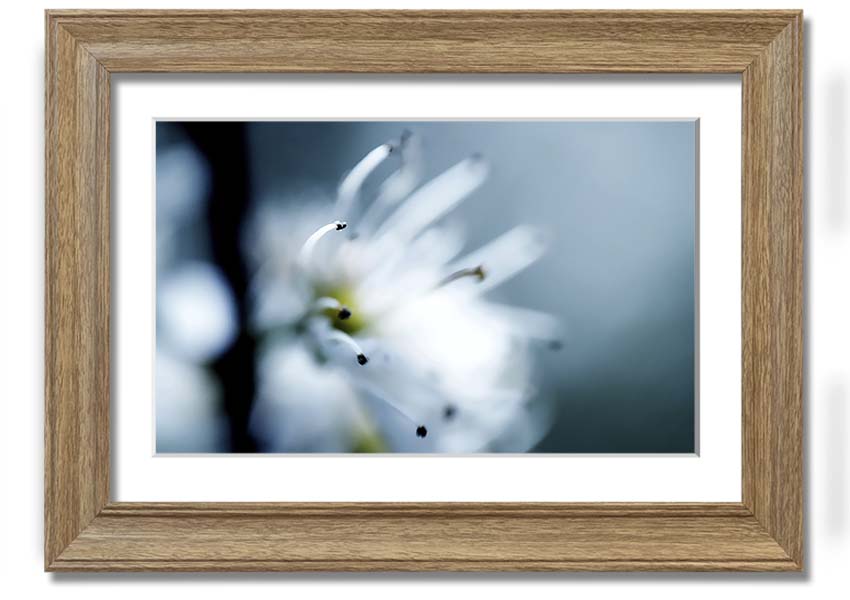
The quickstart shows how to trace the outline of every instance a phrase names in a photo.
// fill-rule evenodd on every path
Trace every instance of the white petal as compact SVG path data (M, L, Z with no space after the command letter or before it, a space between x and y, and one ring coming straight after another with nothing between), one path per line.
M375 265L357 287L357 295L368 308L369 312L378 313L384 312L395 306L408 303L413 299L433 288L442 276L443 265L459 253L464 246L464 235L459 227L440 226L430 228L412 242L389 253L364 257L363 261L373 261Z
M503 323L505 330L519 337L551 341L559 339L562 333L562 327L560 321L550 314L534 310L498 304L488 302L481 308Z
M280 338L260 347L257 370L258 392L250 419L251 432L259 439L263 452L345 452L349 450L351 441L361 424L356 397L344 374L317 363L305 345L294 338Z
M387 220L380 228L375 237L391 236L400 243L405 243L416 237L421 231L456 207L462 200L481 185L486 178L488 171L487 164L480 158L474 157L462 161L423 185L406 200Z
M373 231L390 209L410 194L420 182L424 168L424 163L420 136L412 134L402 141L401 149L402 163L400 168L386 179L380 187L377 197L356 224L356 232L367 235Z
M358 163L354 167L339 185L337 202L335 211L336 217L342 219L347 218L357 196L366 178L390 155L393 147L389 144L382 144L371 151Z

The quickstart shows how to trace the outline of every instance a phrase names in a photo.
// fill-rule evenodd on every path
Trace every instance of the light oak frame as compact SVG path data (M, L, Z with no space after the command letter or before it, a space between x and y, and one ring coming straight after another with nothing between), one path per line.
M801 570L803 563L802 380L802 39L803 23L801 11L607 12L369 11L48 11L46 17L45 568L50 571L269 570ZM743 281L743 428L742 503L707 504L295 504L115 503L109 499L110 323L110 75L117 72L582 73L739 73L743 80Z

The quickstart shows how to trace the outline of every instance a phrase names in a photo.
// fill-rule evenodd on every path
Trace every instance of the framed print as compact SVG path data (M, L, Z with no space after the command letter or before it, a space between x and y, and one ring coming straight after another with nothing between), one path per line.
M48 11L47 16L46 221L45 568L52 571L527 570L802 570L802 14L798 11ZM544 80L525 85L517 74L581 77L627 73L633 79L581 91ZM145 84L116 84L137 73L221 74L165 92ZM710 93L694 80L691 96L662 88L682 73L731 75L741 83ZM242 104L214 80L260 73L290 74L281 88L240 79ZM670 79L650 90L634 84L661 74ZM154 480L171 492L146 492ZM652 457L649 471L631 457ZM586 493L564 492L566 479ZM722 125L719 112L740 114ZM241 112L221 111L228 100Z

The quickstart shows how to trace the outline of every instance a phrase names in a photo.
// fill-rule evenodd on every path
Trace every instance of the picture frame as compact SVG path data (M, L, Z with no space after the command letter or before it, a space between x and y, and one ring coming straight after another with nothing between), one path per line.
M802 378L803 244L802 11L67 11L46 12L46 62L45 475L45 569L49 571L562 571L798 571L803 569ZM125 72L288 73L737 73L742 76L742 502L736 503L128 503L110 501L110 76Z

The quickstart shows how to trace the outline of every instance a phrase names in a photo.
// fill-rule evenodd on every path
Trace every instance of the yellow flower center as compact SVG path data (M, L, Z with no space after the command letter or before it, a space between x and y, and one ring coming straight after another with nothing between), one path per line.
M349 335L353 335L364 330L369 325L359 308L352 289L345 286L329 286L317 290L317 296L333 298L339 302L341 306L345 308L346 312L330 308L324 308L321 312L328 317L333 327Z

